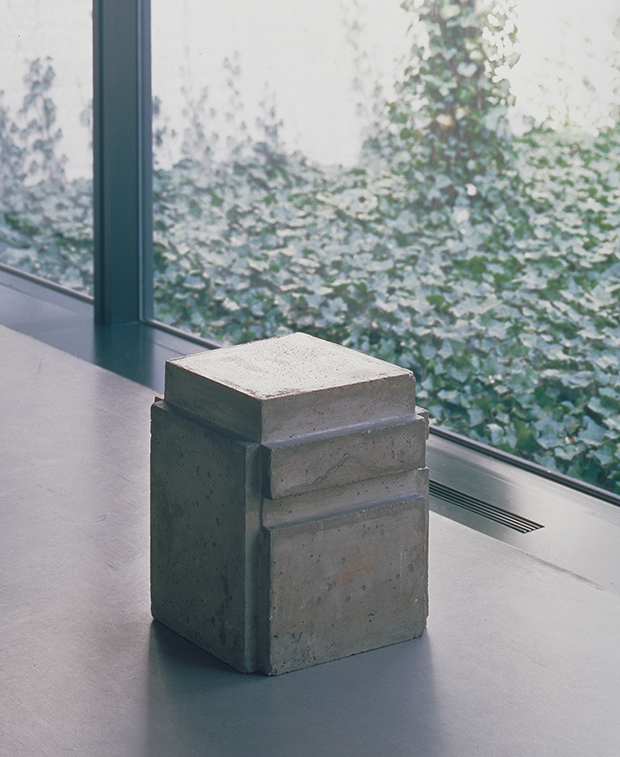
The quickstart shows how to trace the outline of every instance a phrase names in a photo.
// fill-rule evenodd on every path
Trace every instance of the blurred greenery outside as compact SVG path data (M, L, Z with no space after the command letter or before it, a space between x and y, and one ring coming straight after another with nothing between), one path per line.
M163 322L224 343L238 343L301 330L407 367L416 374L418 403L428 408L434 423L620 494L620 115L595 135L578 130L570 121L534 124L521 136L512 135L507 119L512 97L505 74L515 61L515 28L510 7L469 0L431 0L421 7L407 0L402 4L421 34L413 35L410 55L400 68L392 97L373 90L369 130L358 167L324 166L284 147L276 111L266 102L258 122L260 138L245 125L236 85L237 61L226 63L232 102L226 116L236 136L225 139L209 130L212 110L207 91L187 103L181 160L168 170L157 166L157 155L171 137L163 105L155 100L154 127L156 164L154 174L155 316ZM0 99L0 261L82 292L92 293L92 182L66 179L52 94L54 74L50 60L30 64L23 107L14 117Z

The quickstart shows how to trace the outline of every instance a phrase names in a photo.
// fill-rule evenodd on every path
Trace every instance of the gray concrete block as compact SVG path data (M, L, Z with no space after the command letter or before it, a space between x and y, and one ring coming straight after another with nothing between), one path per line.
M424 632L427 614L427 543L428 517L427 498L419 497L393 500L364 510L266 529L264 565L260 574L269 581L262 588L261 601L268 603L268 611L261 612L261 618L269 625L259 636L259 667L266 675L283 673L417 637Z
M430 434L430 416L428 410L418 406L416 406L415 410L416 414L420 415L425 421L426 427L426 439L428 439Z
M265 475L264 490L265 496L274 499L279 497L343 485L392 473L397 473L425 466L426 423L424 418L416 414L387 423L383 421L364 425L360 428L349 428L347 433L335 433L315 434L281 442L265 443Z
M151 596L153 617L237 669L248 672L256 669L256 552L260 513L257 476L258 445L221 436L167 410L161 401L152 406L151 497Z
M197 354L168 361L166 365L166 402L214 426L227 429L245 439L264 443L408 415L415 412L415 379L412 372L380 360L305 334L290 335Z
M428 473L425 465L427 414L415 405L415 382L411 372L303 334L294 335L178 359L167 363L165 401L156 401L152 409L151 562L152 613L158 620L239 670L277 674L419 636L424 628L427 610Z

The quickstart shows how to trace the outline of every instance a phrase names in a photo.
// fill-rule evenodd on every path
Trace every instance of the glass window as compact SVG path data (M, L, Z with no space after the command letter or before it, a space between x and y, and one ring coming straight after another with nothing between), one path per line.
M91 110L92 106L92 30L91 3L86 0L62 0L53 4L35 0L0 0L0 91L0 262L82 293L92 295L93 259Z
M215 0L175 5L153 0L155 317L161 321L224 342L240 342L300 329L411 368L417 376L419 402L429 408L436 424L591 483L620 492L618 371L620 364L620 248L619 229L620 171L618 40L613 33L619 13L611 0L598 0L584 8L580 2L477 0L368 0L364 2Z

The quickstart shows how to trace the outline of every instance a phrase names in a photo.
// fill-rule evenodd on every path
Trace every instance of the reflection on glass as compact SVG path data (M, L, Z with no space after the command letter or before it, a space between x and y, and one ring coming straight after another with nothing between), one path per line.
M86 0L63 0L57 3L46 3L39 0L0 0L0 232L0 262L82 293L91 294L93 273L92 168L90 125L92 93L92 38L91 3Z
M208 4L182 3L173 12L164 0L153 0L155 124L155 315L164 322L227 342L247 341L302 329L413 369L418 379L418 398L440 425L589 482L620 492L619 446L620 288L620 150L617 9L614 0L599 0L586 14L580 2L467 0L370 0L365 2L212 0Z

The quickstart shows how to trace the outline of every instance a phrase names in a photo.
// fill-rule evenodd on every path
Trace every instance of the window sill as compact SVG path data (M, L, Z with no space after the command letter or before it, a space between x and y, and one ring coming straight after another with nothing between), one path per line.
M432 481L493 507L539 524L543 527L524 533L437 496L431 495L430 509L594 583L620 593L620 587L614 585L614 577L620 569L620 515L619 498L575 482L555 480L550 472L523 469L521 461L511 463L508 456L464 440L465 444L439 430L432 433L428 441L428 462ZM164 367L166 359L208 349L209 343L143 323L135 323L112 327L98 327L93 322L93 303L85 299L0 268L0 324L30 336L73 355L163 393Z

